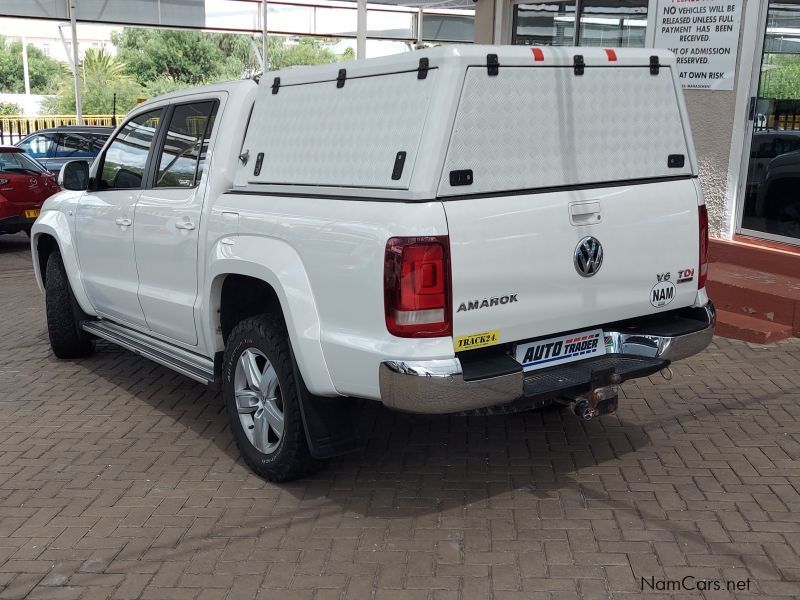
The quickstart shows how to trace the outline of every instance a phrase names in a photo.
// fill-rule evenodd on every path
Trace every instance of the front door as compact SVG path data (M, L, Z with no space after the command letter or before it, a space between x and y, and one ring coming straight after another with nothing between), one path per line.
M218 103L213 99L173 106L165 118L166 127L162 133L150 183L141 194L135 210L134 240L139 279L138 295L148 326L153 332L190 345L197 345L197 335L194 317L194 306L198 291L198 243L202 209L207 179L205 160L212 133Z
M163 109L156 109L139 115L127 122L114 139L98 162L91 189L83 195L77 213L77 249L85 288L92 304L101 315L135 325L146 326L143 312L138 299L138 278L134 248L134 209L147 175L148 160Z
M770 1L767 10L766 29L757 88L752 102L750 115L753 125L740 228L741 233L794 244L800 244L800 122L800 4Z

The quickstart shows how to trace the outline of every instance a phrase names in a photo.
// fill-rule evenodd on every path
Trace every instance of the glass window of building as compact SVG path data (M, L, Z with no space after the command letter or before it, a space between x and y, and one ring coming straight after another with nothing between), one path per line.
M800 121L800 3L771 1L768 6L766 29L757 97L753 110L753 127L749 163L741 225L742 233L796 244L800 242Z
M522 45L548 45L559 46L568 45L614 47L644 47L647 25L648 0L573 0L558 2L540 2L530 1L514 5L512 29L512 43ZM576 40L576 11L581 14Z
M575 24L575 1L515 4L513 14L512 43L519 45L555 46L569 46L574 44Z
M621 47L644 47L647 23L648 0L625 1L613 0L584 0L581 4L580 29L580 46Z

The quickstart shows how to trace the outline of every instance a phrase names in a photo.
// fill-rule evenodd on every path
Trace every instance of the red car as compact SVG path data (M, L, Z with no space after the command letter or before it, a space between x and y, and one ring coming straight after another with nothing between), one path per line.
M16 147L0 146L0 234L24 231L28 234L46 198L59 191L55 176L33 159L27 156L22 149Z

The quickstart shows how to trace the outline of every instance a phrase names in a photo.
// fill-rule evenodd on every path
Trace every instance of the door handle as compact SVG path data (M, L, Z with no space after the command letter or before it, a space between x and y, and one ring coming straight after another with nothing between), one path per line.
M114 221L118 226L125 227L130 226L132 223L131 219L127 218L118 218Z
M179 221L175 222L175 227L180 230L191 230L195 229L195 225L191 220L185 219L187 220Z
M584 225L601 222L601 206L599 201L590 201L588 202L583 202L571 203L569 208L570 218L570 222L574 225Z

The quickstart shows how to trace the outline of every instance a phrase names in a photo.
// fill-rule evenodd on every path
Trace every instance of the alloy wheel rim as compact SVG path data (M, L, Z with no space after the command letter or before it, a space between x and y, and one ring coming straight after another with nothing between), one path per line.
M263 352L255 348L248 348L240 356L237 362L234 380L234 391L237 409L242 427L251 445L263 454L271 454L277 449L284 434L284 414L281 390L276 371Z

